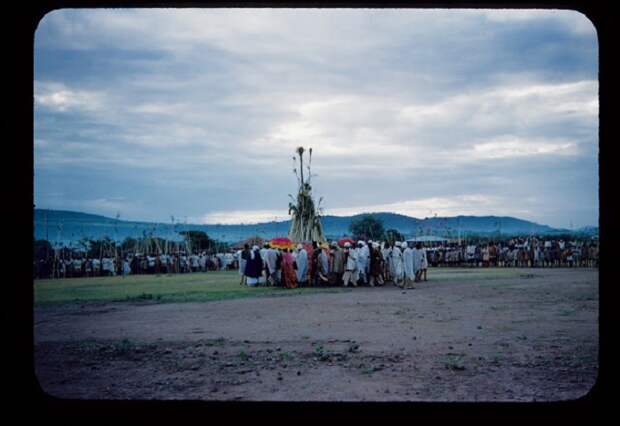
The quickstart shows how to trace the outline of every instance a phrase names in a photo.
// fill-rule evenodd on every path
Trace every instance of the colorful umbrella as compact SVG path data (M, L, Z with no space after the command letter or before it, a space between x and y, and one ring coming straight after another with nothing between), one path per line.
M290 249L294 248L294 244L293 241L286 237L277 237L275 238L274 238L269 241L269 245L274 248L283 249Z

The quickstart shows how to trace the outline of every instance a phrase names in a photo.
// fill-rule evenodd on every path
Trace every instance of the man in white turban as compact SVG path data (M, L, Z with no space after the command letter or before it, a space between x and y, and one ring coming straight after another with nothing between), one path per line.
M358 263L357 258L358 254L356 249L352 248L350 243L346 242L345 245L344 255L345 257L345 271L343 277L343 286L347 287L350 281L355 288L357 286L358 274Z

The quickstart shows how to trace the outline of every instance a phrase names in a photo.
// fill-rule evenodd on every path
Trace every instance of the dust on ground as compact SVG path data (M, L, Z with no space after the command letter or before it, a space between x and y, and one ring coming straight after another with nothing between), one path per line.
M508 278L497 277L490 269L487 276L476 271L469 279L462 269L433 281L433 269L429 270L429 281L417 284L416 289L406 291L392 286L355 288L348 292L281 297L264 297L202 303L165 304L149 303L81 303L34 308L35 373L43 390L54 397L76 399L159 399L283 401L547 401L570 400L585 396L595 383L598 371L598 271L594 269L514 269Z

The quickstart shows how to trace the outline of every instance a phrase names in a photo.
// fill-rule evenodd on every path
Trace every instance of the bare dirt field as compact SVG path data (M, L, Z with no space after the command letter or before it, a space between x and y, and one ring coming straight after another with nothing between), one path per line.
M200 303L73 303L34 308L35 372L43 390L54 397L74 399L158 399L285 401L548 401L573 400L586 395L596 381L598 366L598 271L594 269L515 269L499 274L492 269L469 269L442 270L442 279L435 279L431 268L428 282L419 283L415 289L405 291L390 285L377 288L355 288L348 292L229 300Z

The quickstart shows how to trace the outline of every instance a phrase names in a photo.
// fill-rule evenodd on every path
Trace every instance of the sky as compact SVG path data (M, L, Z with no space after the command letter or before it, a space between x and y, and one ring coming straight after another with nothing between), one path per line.
M322 213L341 216L366 212L392 212L417 217L472 215L512 216L563 229L598 224L598 45L596 29L585 15L570 10L310 9L63 9L50 12L39 22L34 41L34 200L37 208L81 211L129 220L200 223L251 223L288 219L289 194L297 193L293 159L296 147L312 148L312 183L314 198L322 197Z

